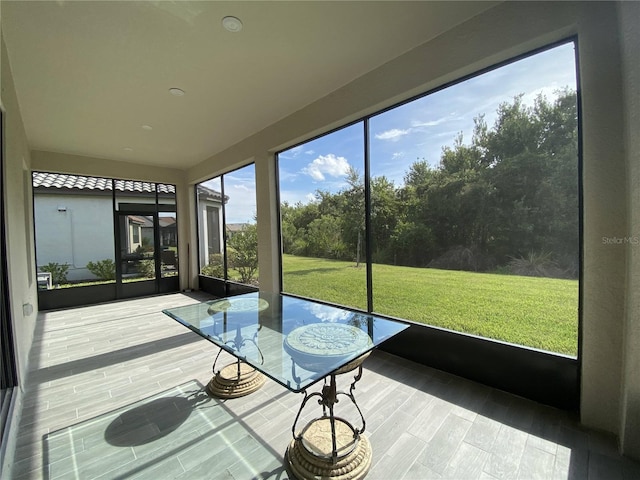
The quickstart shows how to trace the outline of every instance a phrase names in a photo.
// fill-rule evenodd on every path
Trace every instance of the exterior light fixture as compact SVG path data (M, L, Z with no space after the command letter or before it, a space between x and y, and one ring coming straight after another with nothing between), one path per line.
M175 87L169 89L169 93L175 96L183 96L185 95L185 91L179 88L175 88Z
M232 16L225 16L222 20L222 24L224 28L230 32L235 33L241 31L243 27L243 25L240 19L236 17Z

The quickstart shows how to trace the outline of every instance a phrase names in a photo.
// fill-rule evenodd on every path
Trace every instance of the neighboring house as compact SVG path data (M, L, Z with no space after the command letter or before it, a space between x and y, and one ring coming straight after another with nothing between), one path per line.
M208 264L210 255L221 253L223 246L222 237L223 231L222 208L222 204L227 202L229 197L225 195L223 200L222 194L215 190L199 185L197 195L198 204L197 208L199 231L199 263L200 267L204 266Z
M149 238L153 244L153 226L151 221L144 217L131 215L127 215L126 220L127 240L126 251L133 252L142 247L143 243L143 238Z
M226 226L227 239L229 239L240 233L241 233L251 224L247 223L227 223Z
M88 262L115 258L115 235L112 192L115 184L116 194L116 203L119 208L133 208L137 205L155 203L154 184L101 178L34 172L33 179L36 255L38 267L51 263L68 264L67 280L76 281L96 278L85 268ZM122 236L123 251L134 252L148 242L153 246L154 225L151 216L139 215L125 215L127 234ZM163 250L177 246L177 223L174 211L159 215L160 244ZM158 184L159 203L175 204L175 189L172 185ZM163 263L176 266L175 253L161 256ZM214 199L207 202L220 215L220 202ZM217 192L207 190L208 198L213 198Z

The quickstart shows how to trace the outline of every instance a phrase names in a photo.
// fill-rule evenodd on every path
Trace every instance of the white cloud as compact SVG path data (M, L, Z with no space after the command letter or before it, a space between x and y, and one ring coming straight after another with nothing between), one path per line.
M280 153L279 156L282 158L288 159L292 159L298 157L302 152L303 154L303 144L298 146L290 149Z
M327 155L320 155L305 167L302 172L310 176L317 181L325 181L325 174L334 177L338 177L345 176L348 172L349 168L349 164L345 157L339 157L332 153Z
M351 317L352 313L347 311L332 309L328 311L327 307L320 305L304 305L304 308L317 318L324 322L328 322L332 323L343 322L347 320Z
M298 178L297 174L289 171L284 168L280 168L278 173L279 179L281 183L289 182L293 182Z
M400 130L402 129L393 128L395 129L388 130L381 133L375 134L375 139L385 140L398 141L401 137L406 135L410 133L410 129Z
M312 155L316 152L313 150L308 150L304 152L304 153L308 155Z
M429 127L436 126L441 124L447 120L446 118L441 118L436 120L423 122L415 120L411 122L411 124L412 128Z
M392 159L395 160L404 157L405 153L401 151L402 152L394 152L392 155Z

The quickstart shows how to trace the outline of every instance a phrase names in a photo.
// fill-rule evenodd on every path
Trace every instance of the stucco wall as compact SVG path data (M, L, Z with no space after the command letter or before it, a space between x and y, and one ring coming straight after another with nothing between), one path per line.
M619 46L617 32L616 3L584 4L579 19L580 72L582 95L582 123L584 202L583 316L581 349L582 365L581 415L586 425L617 433L619 427L622 356L622 333L626 272L624 247L606 242L603 238L622 237L626 236L626 189L625 166L622 143L622 107Z
M5 215L10 311L13 330L16 361L18 372L18 386L13 397L15 407L7 424L5 433L8 440L0 447L3 452L1 468L3 472L10 469L19 419L17 415L22 409L23 388L29 365L28 359L33 337L37 312L37 296L34 264L31 220L32 212L30 185L30 157L24 130L11 75L4 39L2 37L0 48L0 103L4 112L5 128L3 142L4 166L3 177L4 185Z
M34 251L31 221L26 219L32 218L30 159L29 151L13 83L5 45L3 39L2 44L1 101L5 111L4 166L5 217L7 236L7 254L10 300L16 347L16 356L21 386L24 382L28 364L28 355L32 340L37 312L37 298L34 262Z
M68 280L79 280L93 277L85 267L90 260L94 262L105 259L114 260L114 234L112 197L108 196L91 197L76 195L71 196L36 194L34 200L34 206L37 247L37 262L39 267L50 262L69 265Z
M619 5L620 38L622 45L622 72L624 116L624 144L627 170L628 210L627 234L633 241L626 246L628 275L626 311L623 334L624 368L623 372L621 416L620 422L622 452L640 459L640 266L640 85L640 63L638 59L640 51L640 2L624 2Z

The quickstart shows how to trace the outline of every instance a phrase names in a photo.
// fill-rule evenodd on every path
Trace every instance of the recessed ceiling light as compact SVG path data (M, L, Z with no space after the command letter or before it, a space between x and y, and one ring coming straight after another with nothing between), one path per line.
M170 88L169 91L172 95L177 96L181 96L185 95L185 91L179 88Z
M153 130L153 127L149 125L146 124L141 126L141 128L144 130L149 131Z
M236 17L232 16L227 16L222 19L222 24L225 29L231 32L238 32L242 30L243 25L240 19Z
M133 152L133 148L129 147L125 147L123 150L127 152Z

